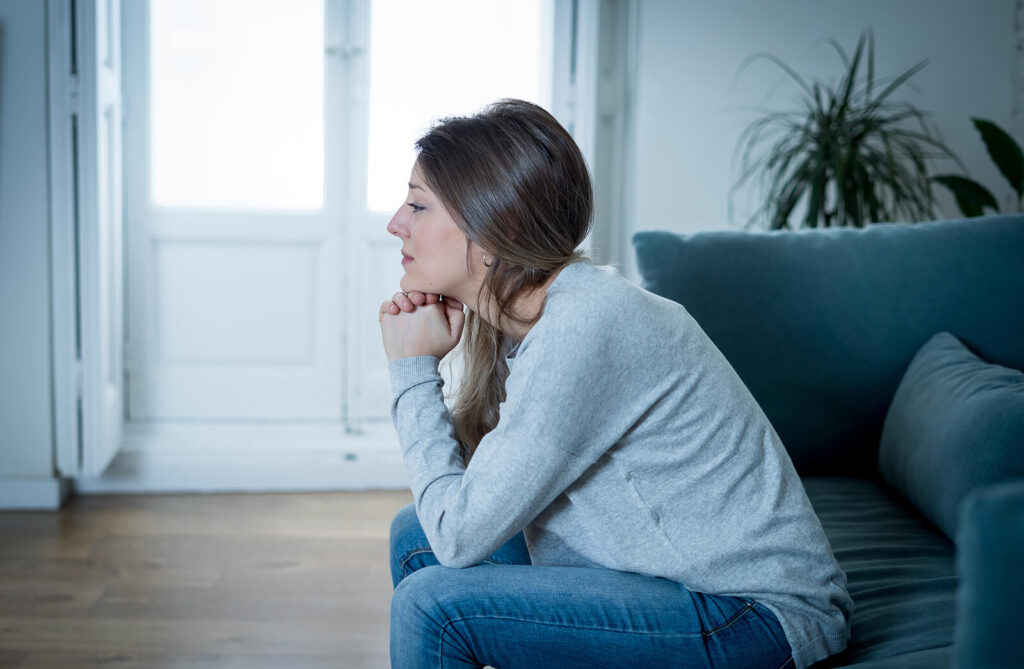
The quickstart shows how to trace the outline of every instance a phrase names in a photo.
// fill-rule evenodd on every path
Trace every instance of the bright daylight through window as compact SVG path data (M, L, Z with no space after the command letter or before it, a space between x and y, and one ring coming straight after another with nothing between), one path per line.
M447 0L443 3L405 0L374 0L371 15L370 107L367 205L374 211L392 211L402 199L415 154L412 143L439 117L476 112L487 103L506 96L529 100L549 108L551 99L553 0Z
M152 200L156 206L177 207L251 209L320 209L323 197L324 6L321 0L151 0L151 84Z

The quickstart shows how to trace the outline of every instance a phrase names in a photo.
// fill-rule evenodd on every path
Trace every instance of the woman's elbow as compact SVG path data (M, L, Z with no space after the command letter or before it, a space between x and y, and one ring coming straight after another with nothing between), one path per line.
M478 551L468 546L460 546L454 543L447 543L434 549L435 557L436 557L441 565L446 567L460 569L470 567L480 563L486 556L486 554L478 554Z
M489 541L482 528L475 524L464 522L468 519L459 519L450 514L442 514L436 523L429 524L433 531L426 532L435 557L442 566L461 569L477 565L486 559L497 548L489 546Z
M479 563L479 560L476 560L460 555L453 556L437 557L441 565L449 568L460 569L471 567Z
M431 544L436 558L442 566L460 569L477 565L487 558L490 553L487 546L473 533L467 533L464 537L461 533L443 532Z

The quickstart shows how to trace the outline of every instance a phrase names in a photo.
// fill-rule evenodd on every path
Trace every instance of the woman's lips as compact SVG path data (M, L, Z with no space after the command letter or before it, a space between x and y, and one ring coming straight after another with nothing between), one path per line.
M402 255L402 259L401 263L403 266L413 261L413 257L409 256L403 252Z

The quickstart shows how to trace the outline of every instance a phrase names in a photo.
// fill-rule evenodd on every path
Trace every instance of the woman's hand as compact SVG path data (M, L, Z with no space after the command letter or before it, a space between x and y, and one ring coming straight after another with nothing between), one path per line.
M391 300L383 302L379 311L379 319L385 351L389 362L400 358L427 355L442 358L452 350L461 338L465 319L462 303L454 298L436 295L413 291L407 294L403 292L396 293Z

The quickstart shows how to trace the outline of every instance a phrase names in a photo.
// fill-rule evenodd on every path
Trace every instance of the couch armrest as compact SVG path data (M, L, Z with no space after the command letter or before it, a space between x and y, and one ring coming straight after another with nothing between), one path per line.
M957 569L960 579L957 600L956 646L954 650L955 666L961 669L995 669L1005 667L1024 667L1024 645L1021 641L1019 617L1024 596L1024 478L978 489L967 496L961 506L957 542Z

